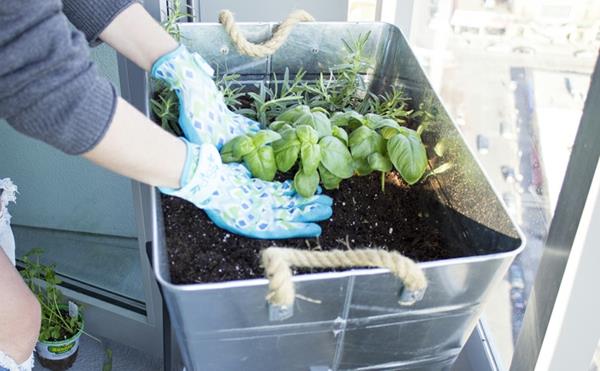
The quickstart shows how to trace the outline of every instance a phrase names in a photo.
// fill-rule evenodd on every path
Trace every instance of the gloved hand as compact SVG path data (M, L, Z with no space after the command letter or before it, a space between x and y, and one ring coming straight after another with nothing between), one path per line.
M165 81L177 94L180 106L179 123L186 138L193 143L200 144L209 143L215 145L219 149L227 142L237 136L251 132L259 131L260 127L258 123L241 115L231 112L224 102L223 96L212 79L214 71L203 59L199 54L189 52L185 46L181 45L176 50L161 57L154 64L151 71L151 75L156 78Z
M332 200L329 196L317 195L307 199L296 194L290 181L283 182L268 182L251 177L251 173L242 165L237 163L223 164L215 146L210 144L197 145L187 142L187 158L182 177L182 187L178 189L160 189L163 193L180 197L189 201L198 207L204 209L210 219L218 226L233 233L248 237L266 239L277 239L320 236L321 229L315 222L329 219L332 214Z

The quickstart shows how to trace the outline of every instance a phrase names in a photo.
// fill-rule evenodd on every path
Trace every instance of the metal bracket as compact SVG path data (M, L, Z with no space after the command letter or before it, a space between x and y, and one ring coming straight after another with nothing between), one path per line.
M425 290L409 290L403 285L399 293L399 299L398 303L403 306L409 306L414 304L418 301L422 300L424 296Z
M289 318L293 316L294 310L294 306L285 306L275 305L268 302L269 318L270 321L281 321Z

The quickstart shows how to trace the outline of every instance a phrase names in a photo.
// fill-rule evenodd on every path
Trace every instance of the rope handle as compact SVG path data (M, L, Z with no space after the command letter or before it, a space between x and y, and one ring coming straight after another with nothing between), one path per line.
M262 58L274 54L286 40L294 26L300 22L311 22L315 21L314 17L304 10L296 10L289 14L287 18L280 24L274 32L271 38L263 43L257 44L250 42L243 36L238 27L231 11L227 10L222 10L219 15L219 21L224 27L240 54L258 58Z
M269 291L266 298L271 304L286 307L292 306L296 297L291 267L304 268L334 268L375 267L386 268L404 283L404 289L398 302L402 305L410 305L422 298L427 286L427 280L423 271L415 262L399 253L378 249L357 249L347 250L313 251L288 248L270 247L261 251L261 258L266 276L269 281Z

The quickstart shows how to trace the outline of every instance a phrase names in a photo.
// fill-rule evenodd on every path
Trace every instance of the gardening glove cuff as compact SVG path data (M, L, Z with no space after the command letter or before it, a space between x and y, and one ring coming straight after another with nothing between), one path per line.
M221 160L219 153L215 147L209 144L201 145L195 145L182 138L181 139L185 142L187 150L186 160L180 182L181 188L177 189L165 188L163 187L159 188L162 193L179 197L187 200L191 202L199 208L207 208L214 192L218 190L218 174L223 166Z
M0 351L0 371L5 369L11 371L31 371L34 365L33 354L23 363L19 364L13 359L4 352Z

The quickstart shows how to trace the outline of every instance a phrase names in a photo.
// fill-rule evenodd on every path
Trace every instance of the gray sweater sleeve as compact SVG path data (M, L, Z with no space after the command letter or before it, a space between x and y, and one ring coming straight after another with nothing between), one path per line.
M91 45L95 45L99 43L98 36L114 18L129 6L135 2L134 0L63 0L64 12L74 26L85 34L87 40Z
M105 79L98 75L95 65L90 61L88 47L83 34L72 29L62 11L61 0L0 0L0 88L0 116L18 131L52 145L69 154L81 154L93 148L101 139L109 126L113 116L117 97L114 87Z

